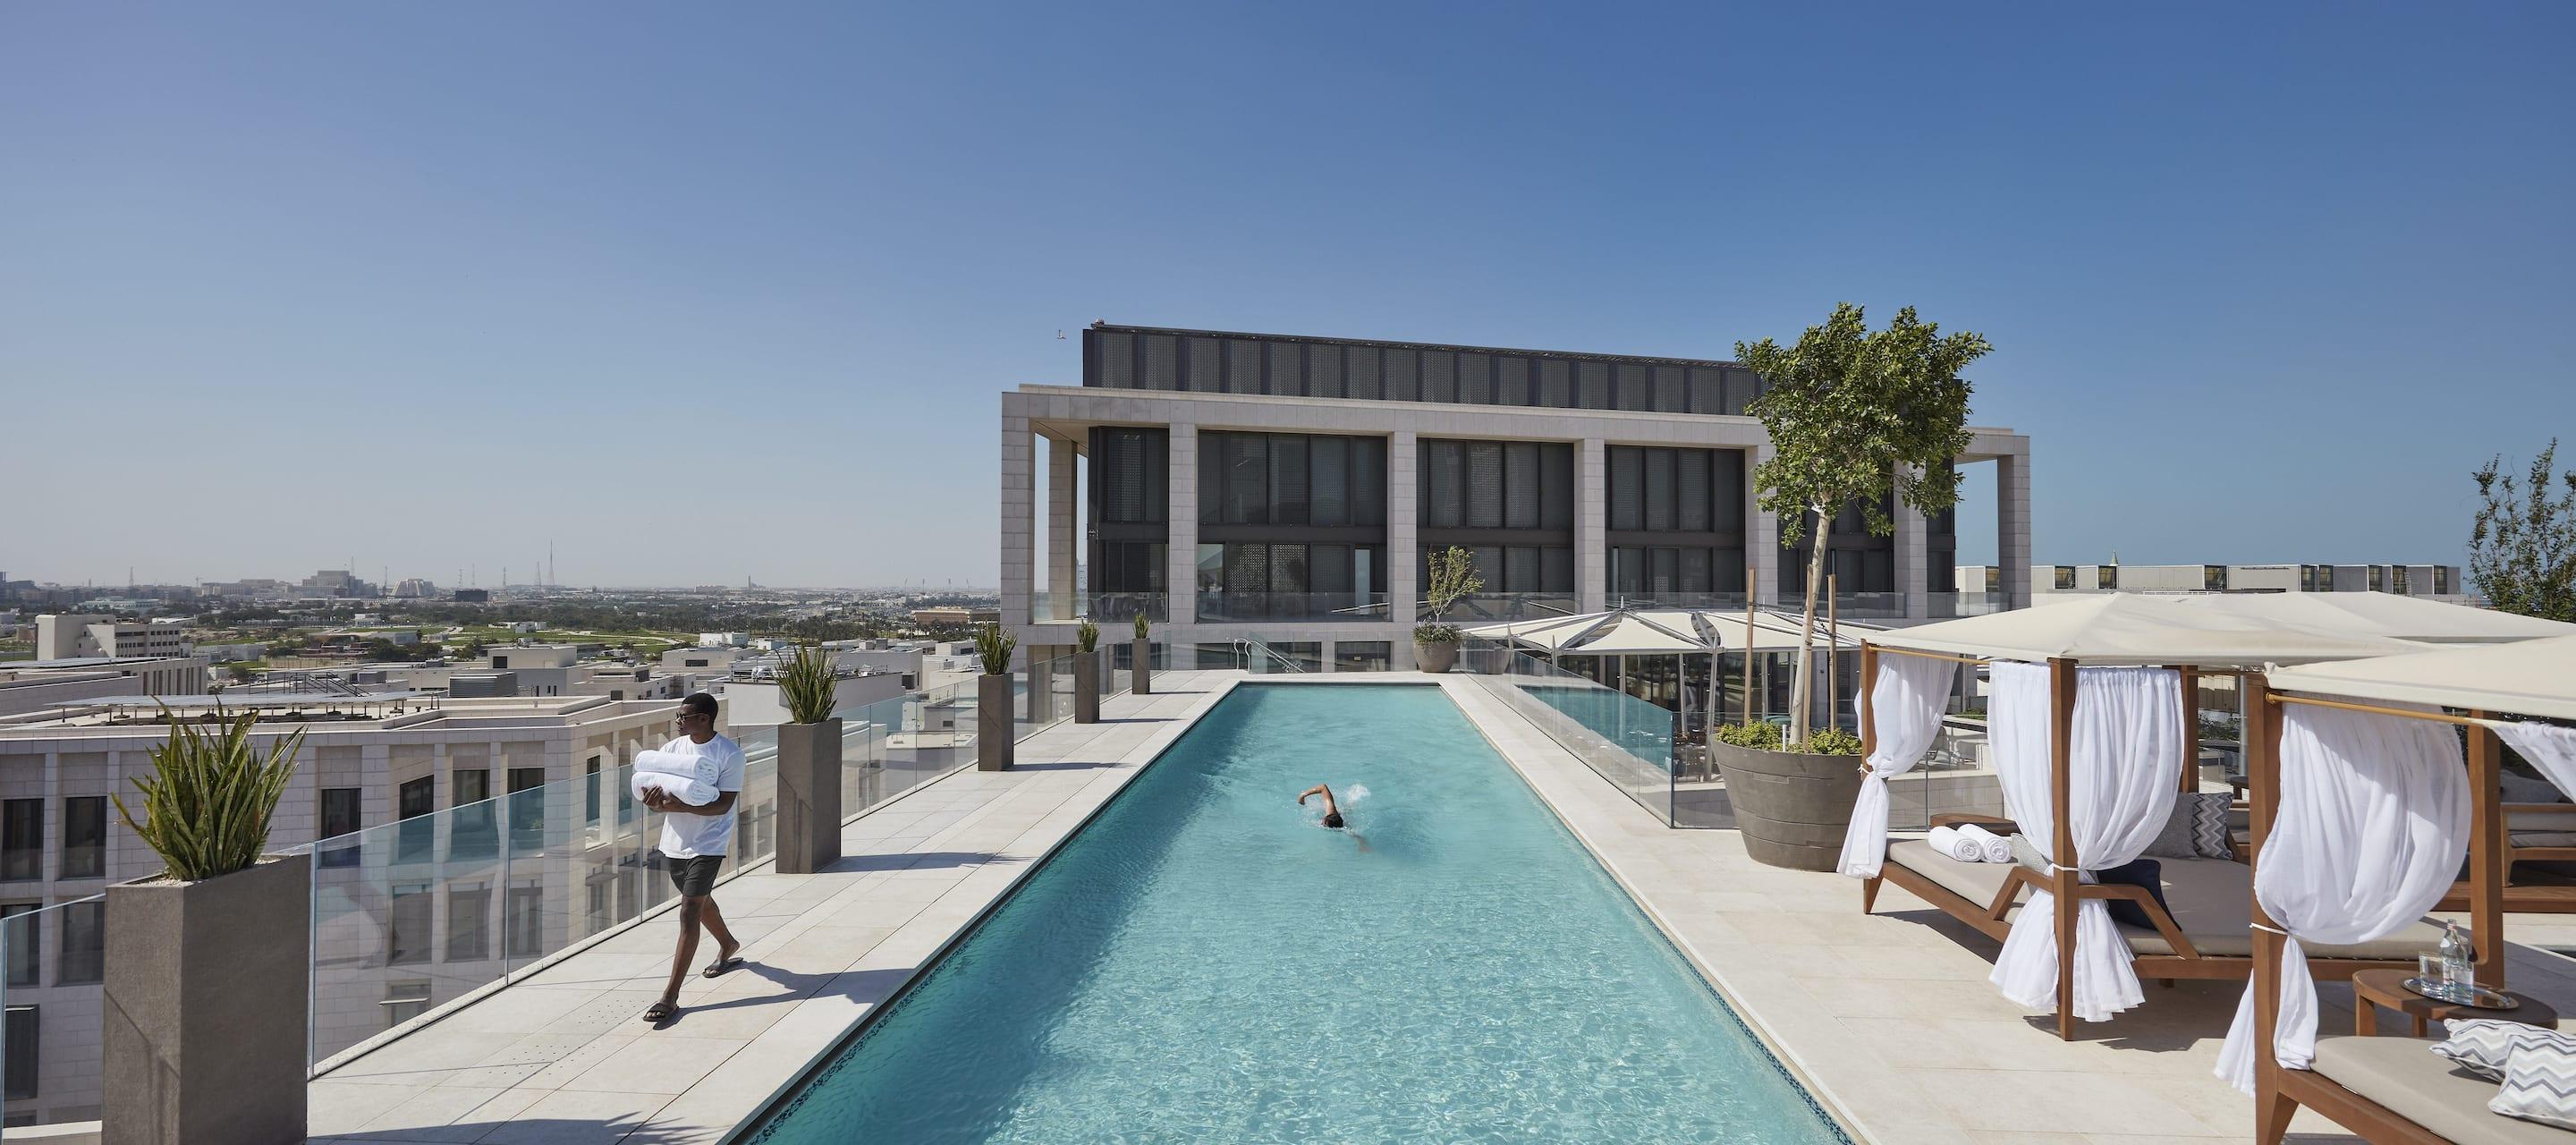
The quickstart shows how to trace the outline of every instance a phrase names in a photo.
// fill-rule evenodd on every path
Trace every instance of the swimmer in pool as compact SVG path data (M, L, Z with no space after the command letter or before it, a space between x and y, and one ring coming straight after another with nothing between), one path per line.
M1342 829L1346 824L1328 784L1319 784L1298 795L1297 801L1300 806L1304 806L1308 798L1318 795L1322 796L1324 812L1322 825L1329 829Z

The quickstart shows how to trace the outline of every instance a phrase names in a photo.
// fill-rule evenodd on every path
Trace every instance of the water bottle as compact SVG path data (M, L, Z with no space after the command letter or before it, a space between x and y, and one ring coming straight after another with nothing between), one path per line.
M2438 948L2443 968L2443 985L2445 992L2461 998L2471 996L2474 986L2473 949L2466 937L2460 932L2456 921L2447 922Z

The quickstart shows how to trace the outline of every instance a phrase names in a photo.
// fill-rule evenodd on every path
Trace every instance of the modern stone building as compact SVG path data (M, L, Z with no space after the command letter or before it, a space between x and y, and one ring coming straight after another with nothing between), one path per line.
M1458 623L1597 610L1619 601L1728 606L1801 603L1804 552L1779 545L1777 522L1757 508L1747 475L1769 454L1766 432L1744 409L1762 388L1753 372L1731 362L1099 325L1083 331L1080 386L1025 385L1002 395L1001 614L1033 656L1069 649L1077 618L1087 613L1122 641L1118 626L1139 610L1158 621L1157 637L1206 660L1229 656L1234 639L1252 636L1310 667L1409 667L1426 553L1456 545L1471 550L1485 589L1447 618ZM1955 524L1899 508L1893 537L1868 537L1854 507L1828 542L1844 614L1898 624L2028 604L2026 576L1965 595L1954 582ZM2002 568L2028 569L2029 439L2007 429L1979 428L1958 464L1994 464ZM1047 551L1037 551L1041 506Z

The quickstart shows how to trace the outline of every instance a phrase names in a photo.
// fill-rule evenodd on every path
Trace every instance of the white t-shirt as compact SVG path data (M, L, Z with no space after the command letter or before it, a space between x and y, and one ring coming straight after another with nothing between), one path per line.
M703 815L687 812L665 812L659 851L665 856L677 859L728 854L737 819L734 808L721 814ZM702 745L686 736L674 738L659 749L667 753L713 757L717 763L715 786L719 792L740 792L744 784L745 756L736 742L720 733Z

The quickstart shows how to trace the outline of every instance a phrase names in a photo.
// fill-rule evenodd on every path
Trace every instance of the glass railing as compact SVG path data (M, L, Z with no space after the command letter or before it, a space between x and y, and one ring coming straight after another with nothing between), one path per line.
M1676 712L1486 640L1463 641L1456 671L1474 677L1494 695L1668 826L1732 827L1722 788L1714 780L1686 779L1676 766Z
M1168 594L1160 592L1105 592L1085 593L1038 590L1031 593L1031 618L1033 623L1072 622L1087 616L1107 629L1113 623L1128 623L1140 612L1151 621L1160 622L1168 618Z
M1927 594L1927 614L1934 618L1955 618L1984 615L2010 610L2008 594L1998 591L1981 592L1939 592Z
M1741 591L1712 593L1652 592L1614 592L1607 593L1605 604L1606 608L1711 610L1729 612L1741 612L1747 605L1747 595Z
M1196 594L1195 619L1205 622L1329 621L1382 621L1388 618L1388 596L1383 593L1346 591L1303 593L1232 593L1204 588Z
M676 898L668 875L655 864L662 819L632 798L631 766L618 766L284 850L290 861L313 864L312 974L308 1064L316 1071L409 1031L434 1012L509 981L630 925ZM96 897L0 916L0 1001L8 1015L0 1056L10 1126L92 1122L99 1117L103 1035L99 986L104 970L104 898ZM842 810L846 819L976 762L978 679L842 710ZM747 757L734 843L723 880L774 856L778 843L777 728L739 725L730 731ZM1014 738L1024 738L1073 715L1073 655L1013 673ZM1103 699L1128 691L1132 672L1103 671Z
M1472 625L1515 620L1544 620L1576 615L1580 610L1576 598L1570 593L1512 593L1508 594L1478 594L1461 597L1446 613L1445 622L1455 625Z
M1841 592L1832 595L1833 611L1837 616L1867 619L1900 619L1906 616L1904 593L1899 592ZM1802 611L1808 595L1800 590L1783 588L1776 607L1785 611ZM1826 614L1826 598L1820 593L1817 599L1819 617Z

